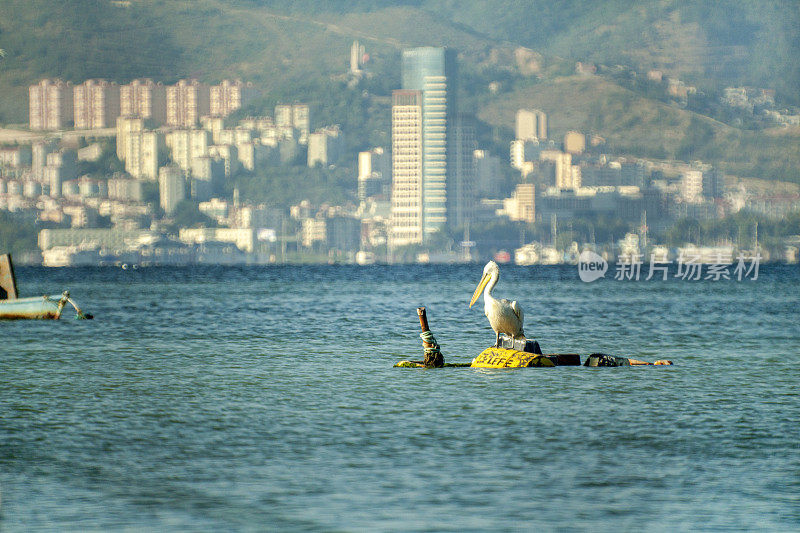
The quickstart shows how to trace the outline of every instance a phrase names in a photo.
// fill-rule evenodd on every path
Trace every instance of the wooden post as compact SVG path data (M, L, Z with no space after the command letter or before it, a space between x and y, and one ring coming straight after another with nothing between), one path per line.
M418 307L417 310L421 328L422 332L430 331L427 320L426 311L426 307Z
M417 308L418 316L420 323L422 333L430 331L427 319L426 310L425 306ZM425 342L423 339L423 344L424 348L430 348L434 346L431 343Z
M423 364L427 367L442 367L444 364L444 359L438 345L435 341L431 333L428 337L434 342L428 342L423 339L423 346L425 350L425 357ZM423 333L430 333L430 329L428 324L425 307L419 307L417 310L421 329Z

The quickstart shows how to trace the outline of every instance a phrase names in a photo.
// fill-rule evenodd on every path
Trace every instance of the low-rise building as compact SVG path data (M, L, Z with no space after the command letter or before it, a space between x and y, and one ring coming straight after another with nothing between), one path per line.
M138 180L119 177L109 178L107 183L108 189L108 197L113 200L118 200L124 202L143 202L143 191L142 182Z
M358 156L358 196L359 200L364 201L367 197L379 195L388 196L391 185L391 157L383 148L377 147L368 151L360 152Z
M642 190L637 187L586 187L575 190L563 190L551 188L536 197L536 216L538 220L549 220L554 215L560 220L567 220L575 218L582 218L599 214L617 217L633 222L640 221L643 213L647 212L648 222L655 225L669 216L661 193L655 189Z
M130 249L152 240L157 236L148 230L137 230L129 231L117 229L44 229L39 232L38 241L39 248L43 251L60 246L76 246L85 243L93 243L99 246L113 251Z
M208 201L203 201L198 204L198 208L200 212L222 224L227 223L229 215L229 206L228 202L219 198L212 198Z
M251 253L255 251L256 235L255 229L250 228L181 228L179 231L179 240L184 243L191 244L209 243L212 242L231 243L235 245L244 252Z
M31 146L27 145L22 146L8 147L0 147L0 167L18 168L31 166L32 162L32 151Z
M186 198L186 188L183 170L178 167L174 165L159 168L159 198L161 207L168 216L174 213L179 203Z
M63 206L62 210L64 214L70 217L70 224L72 228L86 228L96 226L97 224L98 210L80 204L75 205L67 205Z
M318 244L325 244L327 239L327 220L323 217L318 217L314 218L306 218L302 220L301 243L305 248L311 248Z
M503 210L497 214L508 216L509 220L531 223L535 222L535 185L531 183L523 183L517 185L513 193L511 198L503 200Z
M332 126L319 129L308 136L308 146L307 163L310 168L319 165L326 166L337 161L344 147L343 136L338 126Z
M344 252L353 252L359 250L361 242L361 221L353 217L336 215L327 219L325 227L325 241L329 250L334 250Z

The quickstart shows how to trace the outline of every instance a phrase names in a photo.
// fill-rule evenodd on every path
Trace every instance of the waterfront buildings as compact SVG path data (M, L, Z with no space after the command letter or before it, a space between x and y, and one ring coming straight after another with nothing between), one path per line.
M132 242L144 242L153 237L151 232L144 230L129 230L96 228L94 229L45 229L40 232L38 238L39 248L44 251L56 247L74 246L80 243L91 243L100 247L112 249L123 249Z
M679 217L710 218L740 209L770 209L769 216L781 216L798 205L796 192L781 203L770 197L753 198L743 190L738 208L724 192L722 175L702 165L635 160L603 155L594 140L586 154L587 136L571 130L563 138L563 147L547 139L547 115L538 110L522 109L517 113L510 157L518 173L476 146L476 126L471 117L458 112L454 95L455 71L452 53L432 47L404 51L402 87L391 96L391 151L377 148L358 154L358 207L315 206L312 213L293 219L257 216L255 206L240 207L236 194L232 203L213 196L224 192L221 181L235 176L242 167L258 178L269 178L275 164L328 166L337 159L335 142L343 139L337 127L310 129L308 104L278 104L274 117L258 116L234 122L224 117L244 105L249 84L227 81L211 87L188 79L170 87L145 79L120 86L120 116L117 125L117 153L127 173L120 172L103 141L82 149L110 174L95 180L97 165L76 163L74 150L101 132L80 132L57 141L34 142L29 156L18 147L0 150L0 208L18 215L75 227L113 224L116 230L149 228L165 237L176 230L174 220L153 218L154 202L160 202L166 217L174 215L178 203L189 195L222 226L255 228L256 242L245 253L260 254L269 261L286 260L286 243L300 243L314 253L367 251L380 261L415 257L417 250L396 250L405 245L421 245L424 250L441 241L427 239L447 225L454 236L473 219L494 225L499 215L524 224L602 217L655 228ZM71 84L45 80L29 89L33 94L48 86L64 128L73 120L76 99ZM167 90L184 99L180 113L200 118L167 126ZM31 125L47 123L41 94L31 105ZM231 237L215 231L183 233L201 239L194 246ZM483 228L473 225L473 238L484 255L488 247L480 236ZM202 115L201 106L204 89L208 89L208 111ZM329 260L350 260L346 254L328 254ZM79 114L87 114L94 104L83 102ZM103 86L102 80L90 80L82 85ZM377 103L387 104L383 97L370 95ZM662 165L657 179L652 166ZM93 177L78 177L77 168ZM484 198L477 210L475 198ZM98 108L105 106L100 93Z

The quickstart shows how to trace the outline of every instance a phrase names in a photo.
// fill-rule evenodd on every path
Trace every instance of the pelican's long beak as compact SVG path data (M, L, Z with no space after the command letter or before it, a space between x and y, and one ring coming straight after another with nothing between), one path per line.
M473 295L470 302L469 307L471 308L478 299L481 293L491 278L488 274L484 274Z

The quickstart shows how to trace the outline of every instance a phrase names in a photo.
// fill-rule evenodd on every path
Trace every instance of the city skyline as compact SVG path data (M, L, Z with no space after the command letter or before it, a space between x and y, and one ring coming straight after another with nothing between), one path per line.
M505 173L478 142L476 118L458 110L456 50L424 46L401 51L401 87L392 93L390 150L377 146L366 152L344 154L347 132L335 124L311 126L309 104L276 104L274 114L228 122L224 117L254 100L259 90L250 82L224 80L215 86L188 78L169 85L141 78L122 85L95 78L73 86L50 78L30 86L30 129L69 128L69 101L77 111L77 125L89 130L107 127L110 115L116 115L116 154L128 175L98 181L76 174L81 154L52 143L33 143L30 161L34 182L2 181L0 191L8 205L24 205L26 198L50 194L41 216L53 221L68 221L75 228L91 228L111 208L93 198L108 198L117 214L113 225L124 231L140 228L143 221L158 214L140 206L145 194L137 179L158 184L158 207L169 220L183 199L192 201L202 213L213 213L220 224L236 227L241 219L229 198L219 197L225 183L242 172L264 172L276 165L297 165L299 155L309 168L325 168L344 157L352 158L357 209L334 205L296 219L299 243L307 252L320 251L366 255L358 261L393 260L393 251L427 245L432 238L498 220L531 224L587 219L602 214L623 219L633 233L640 219L661 232L681 217L712 219L731 212L731 202L741 202L730 195L718 170L696 162L684 167L668 163L664 180L655 162L598 157L596 136L570 129L561 139L551 139L548 114L533 107L516 110L508 163L519 175L510 186L502 185ZM357 81L370 76L365 47L356 41L350 49L350 73ZM283 229L252 226L250 234L280 235L282 255L288 241ZM26 151L11 149L2 157L17 168L25 169ZM267 246L263 260L277 261L277 248ZM730 92L730 98L745 99L751 93ZM216 232L213 238L241 239ZM361 238L341 238L343 230ZM436 256L451 262L458 255ZM760 206L747 200L737 205Z

